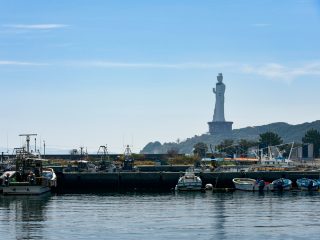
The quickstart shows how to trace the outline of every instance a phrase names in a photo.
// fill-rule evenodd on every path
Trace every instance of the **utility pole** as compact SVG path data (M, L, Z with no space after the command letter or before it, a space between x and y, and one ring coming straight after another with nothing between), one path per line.
M46 153L45 154L46 145L45 140L43 140L44 152L44 157L45 159L45 155Z

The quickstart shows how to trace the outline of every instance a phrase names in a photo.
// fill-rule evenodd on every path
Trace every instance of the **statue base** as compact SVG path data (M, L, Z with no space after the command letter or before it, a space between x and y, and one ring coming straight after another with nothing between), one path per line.
M232 126L233 122L208 122L209 127L209 131L210 135L219 134L230 134L232 131Z

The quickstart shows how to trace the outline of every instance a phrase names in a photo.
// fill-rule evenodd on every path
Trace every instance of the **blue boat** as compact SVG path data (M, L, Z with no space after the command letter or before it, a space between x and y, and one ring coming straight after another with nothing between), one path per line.
M319 188L319 181L312 179L304 178L300 178L302 179L297 179L296 183L297 183L298 188L302 190L313 191L317 191Z
M270 185L270 190L275 191L283 191L290 190L292 187L292 181L289 179L283 178L279 178L281 179L274 180Z

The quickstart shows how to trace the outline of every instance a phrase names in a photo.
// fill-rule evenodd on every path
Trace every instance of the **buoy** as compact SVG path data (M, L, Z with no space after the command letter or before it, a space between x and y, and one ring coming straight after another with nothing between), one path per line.
M213 185L211 184L206 184L205 186L205 190L213 190Z

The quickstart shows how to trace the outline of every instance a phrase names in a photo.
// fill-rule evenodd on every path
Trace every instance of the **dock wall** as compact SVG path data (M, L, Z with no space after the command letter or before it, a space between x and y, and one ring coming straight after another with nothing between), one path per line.
M77 173L74 172L70 173L58 173L58 191L88 190L119 191L124 190L140 190L167 191L174 189L179 177L183 175L183 172L127 172L105 173ZM235 172L204 173L196 174L201 177L204 187L207 183L211 183L215 188L233 188L232 179L242 177L251 178L255 179L260 178L266 181L271 182L276 179L283 177L291 179L295 188L295 181L299 178L306 177L308 178L319 179L320 172L249 172L245 173Z

